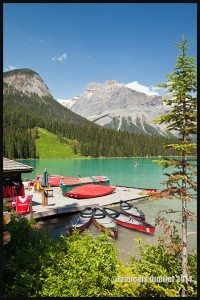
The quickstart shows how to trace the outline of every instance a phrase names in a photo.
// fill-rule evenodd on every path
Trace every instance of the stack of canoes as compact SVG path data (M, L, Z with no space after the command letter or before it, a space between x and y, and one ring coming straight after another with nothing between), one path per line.
M71 221L69 231L71 234L75 227L81 232L87 228L91 224L92 220L95 225L102 231L108 231L111 237L116 238L118 234L117 224L127 228L135 230L151 235L153 235L155 231L155 226L152 225L146 222L141 220L140 217L145 218L144 213L138 209L130 204L127 209L125 213L112 209L104 207L100 208L93 208L89 207L84 210L77 216ZM121 201L120 205L121 209L126 207L124 202L127 201ZM137 216L135 217L133 216L133 212ZM128 211L132 213L130 215ZM133 208L131 210L131 205Z
M108 232L111 237L116 238L117 236L117 225L115 221L111 218L101 209L97 208L87 207L71 220L69 228L69 233L71 234L73 233L75 229L79 231L79 233L83 232L84 230L88 228L92 221L93 219L94 224L102 231L108 231Z
M93 183L93 181L91 177L79 177L78 180L79 183L82 184L86 184Z
M92 178L94 182L98 183L102 183L100 184L105 183L109 183L109 179L105 176L94 176L90 177Z
M79 183L77 178L70 177L57 175L50 175L49 178L49 183L51 187L59 187L60 185L61 177L62 179L64 184L78 185Z
M98 183L99 184L105 184L109 185L109 179L105 176L98 176L84 177L80 177L80 176L76 178L72 177L57 175L50 174L49 177L49 182L51 187L59 187L61 179L62 178L64 182L64 185L68 186L75 185L80 185L92 183L94 184Z

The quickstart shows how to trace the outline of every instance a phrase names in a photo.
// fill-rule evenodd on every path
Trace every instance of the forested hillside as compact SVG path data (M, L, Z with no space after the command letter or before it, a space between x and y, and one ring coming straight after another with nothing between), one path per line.
M37 127L44 128L57 135L60 141L65 143L65 136L71 140L74 153L80 152L81 155L95 157L105 156L106 157L113 157L150 156L163 155L163 143L167 143L170 141L165 138L140 134L133 134L126 132L118 132L112 129L107 129L96 125L72 113L68 114L65 109L59 104L55 105L56 101L49 99L48 105L45 105L45 100L35 96L32 98L18 94L13 95L4 95L3 110L4 108L3 119L3 156L10 158L40 158L36 151L35 141L38 136L37 131Z
M43 128L57 135L60 143L66 143L66 138L70 140L70 145L73 150L74 154L80 153L80 155L94 157L122 157L145 156L155 156L167 154L167 150L163 150L163 144L174 143L176 138L167 138L154 135L136 134L124 131L117 131L113 129L104 128L91 122L67 109L60 104L50 95L41 97L32 92L28 94L17 90L14 85L4 82L3 109L3 156L10 158L40 158L39 154L36 150L36 140L38 137L38 127ZM31 77L34 72L29 71ZM8 74L6 74L6 81L8 78ZM18 71L17 75L21 73Z

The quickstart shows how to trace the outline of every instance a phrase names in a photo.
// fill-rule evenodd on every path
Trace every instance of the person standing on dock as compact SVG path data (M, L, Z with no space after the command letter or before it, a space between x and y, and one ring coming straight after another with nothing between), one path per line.
M64 177L62 176L60 180L60 190L58 192L59 194L62 190L62 188L64 184Z

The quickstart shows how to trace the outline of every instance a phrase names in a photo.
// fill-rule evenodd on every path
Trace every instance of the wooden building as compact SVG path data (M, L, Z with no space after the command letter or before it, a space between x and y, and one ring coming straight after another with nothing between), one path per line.
M3 158L3 177L4 181L6 178L14 178L18 181L21 180L21 174L24 173L30 173L33 171L33 167L31 167L27 165L17 162L16 161L5 158Z
M27 165L5 158L3 158L3 198L11 198L17 196L23 196L25 193L21 175L23 173L31 173L33 170L33 168Z

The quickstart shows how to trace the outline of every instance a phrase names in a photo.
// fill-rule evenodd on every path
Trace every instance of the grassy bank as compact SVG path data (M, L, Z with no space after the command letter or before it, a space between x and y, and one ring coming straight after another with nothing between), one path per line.
M70 140L66 140L66 144L61 143L58 138L58 136L42 128L38 128L38 138L36 141L36 151L39 156L39 158L44 159L49 159L70 158L79 158L84 157L79 154L74 154L73 150L70 146Z

